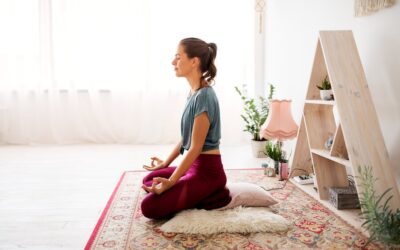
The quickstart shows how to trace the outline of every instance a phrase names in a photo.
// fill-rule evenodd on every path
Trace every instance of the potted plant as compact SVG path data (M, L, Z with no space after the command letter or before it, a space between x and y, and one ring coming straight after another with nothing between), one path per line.
M327 75L321 83L321 85L317 85L317 87L320 91L320 96L322 100L334 100L333 93L330 81L329 80Z
M275 143L271 141L268 141L265 146L265 154L274 161L274 166L276 175L277 174L279 174L279 165L282 160L283 159L284 159L282 150L281 145L281 144L279 141Z
M244 108L244 114L240 114L245 123L245 127L243 131L249 132L252 137L252 145L253 155L260 158L265 156L263 152L264 150L266 140L261 138L259 134L261 126L264 124L269 114L269 102L267 102L273 98L275 87L271 84L269 84L269 94L267 99L261 96L258 97L258 105L256 102L255 98L250 98L245 94L245 90L240 90L236 85L235 88L236 92L239 94L243 102Z

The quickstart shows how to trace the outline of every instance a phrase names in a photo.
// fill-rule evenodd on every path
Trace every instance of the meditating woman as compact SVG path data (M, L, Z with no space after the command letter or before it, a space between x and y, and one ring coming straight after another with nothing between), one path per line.
M225 188L227 179L224 171L219 148L221 133L221 126L219 105L217 97L211 85L217 72L214 62L217 52L217 47L215 43L207 43L197 38L187 38L180 41L175 57L172 63L177 77L185 77L189 83L190 91L181 119L181 139L165 161L155 157L151 157L151 166L144 166L144 168L152 172L143 179L143 189L149 192L142 202L141 209L144 216L154 219L167 218L180 211L191 208L212 209L226 206L230 201L229 190ZM176 167L168 166L182 153L187 150L180 164Z

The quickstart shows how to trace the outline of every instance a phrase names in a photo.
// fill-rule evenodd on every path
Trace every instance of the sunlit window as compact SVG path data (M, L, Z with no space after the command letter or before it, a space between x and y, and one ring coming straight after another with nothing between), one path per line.
M0 31L2 35L0 42L0 88L33 89L53 88L68 89L174 89L187 87L176 79L171 65L179 40L186 37L198 37L208 42L215 42L218 47L217 63L218 70L217 81L219 86L230 86L246 83L253 73L253 29L254 10L253 1L243 0L230 1L226 0L93 0L50 0L30 1L1 0L0 5ZM39 8L43 3L48 4L48 8Z

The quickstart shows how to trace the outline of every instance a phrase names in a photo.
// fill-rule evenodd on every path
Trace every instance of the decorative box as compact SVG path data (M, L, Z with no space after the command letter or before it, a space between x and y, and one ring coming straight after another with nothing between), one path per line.
M353 186L349 186L347 187L333 187L329 188L329 199L330 203L338 209L349 209L360 208L360 206L356 188Z

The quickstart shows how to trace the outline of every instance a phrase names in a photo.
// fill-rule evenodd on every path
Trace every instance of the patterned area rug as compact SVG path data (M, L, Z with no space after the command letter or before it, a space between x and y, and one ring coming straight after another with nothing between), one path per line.
M292 222L293 226L287 233L265 233L235 234L227 233L208 235L202 235L167 233L162 232L159 228L165 221L150 220L144 217L140 210L140 202L146 194L141 188L141 181L146 172L136 172L130 171L124 173L113 193L87 244L85 249L247 249L251 250L268 249L361 249L367 238L343 221L322 205L289 182L284 189L272 190L271 194L280 202L271 207L280 215ZM266 177L261 170L226 170L229 182L252 182L268 189L283 185L277 179ZM370 244L367 249L379 249L374 245Z

